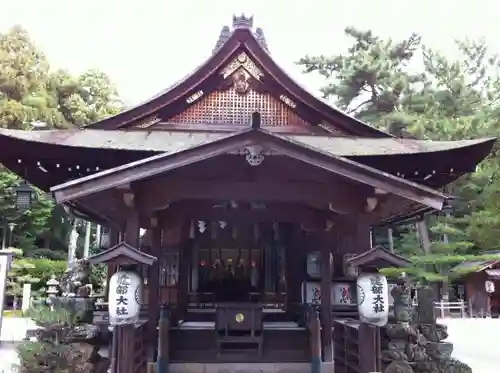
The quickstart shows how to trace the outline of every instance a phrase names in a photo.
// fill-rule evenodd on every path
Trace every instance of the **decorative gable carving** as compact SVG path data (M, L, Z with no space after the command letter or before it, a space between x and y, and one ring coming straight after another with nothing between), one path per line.
M241 126L249 125L251 121L251 115L256 111L261 112L262 126L311 126L308 122L299 117L292 109L294 103L289 99L284 97L279 100L274 98L268 93L262 93L258 92L249 84L242 84L246 82L242 82L241 86L234 84L228 89L224 91L217 91L197 101L185 111L170 119L166 123L207 124L232 125Z
M221 74L224 80L237 71L238 69L242 68L256 80L260 80L264 75L263 73L257 66L246 54L247 53L242 52L235 58L222 70Z

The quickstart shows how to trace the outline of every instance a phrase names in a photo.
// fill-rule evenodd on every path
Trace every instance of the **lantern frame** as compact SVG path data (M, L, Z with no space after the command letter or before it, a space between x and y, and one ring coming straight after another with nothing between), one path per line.
M14 188L16 195L16 208L21 211L27 210L31 208L33 202L36 196L35 190L27 181L23 180L19 185Z

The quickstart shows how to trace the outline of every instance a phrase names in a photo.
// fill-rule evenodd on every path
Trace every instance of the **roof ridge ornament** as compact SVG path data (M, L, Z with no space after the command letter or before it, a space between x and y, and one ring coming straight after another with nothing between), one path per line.
M257 42L263 47L261 48L265 49L268 53L269 51L266 39L262 28L256 28L255 35Z
M242 28L248 28L252 29L253 27L253 16L248 17L248 19L242 12L241 16L239 16L233 15L233 21L232 25L233 29Z
M232 32L229 27L230 26L223 26L216 44L212 52L213 54L220 48L228 41L232 34Z
M235 30L240 29L246 29L253 30L253 16L247 18L243 13L239 16L233 15L232 27L227 26L223 26L218 39L214 48L211 53L214 54L228 41ZM267 42L264 35L263 29L259 27L255 29L255 32L253 32L254 37L264 50L269 51L268 47Z

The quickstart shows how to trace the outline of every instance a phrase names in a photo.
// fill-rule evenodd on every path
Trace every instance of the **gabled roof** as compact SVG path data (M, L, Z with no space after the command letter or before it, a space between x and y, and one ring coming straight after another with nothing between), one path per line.
M328 153L292 140L286 139L261 129L249 129L214 141L172 153L162 154L108 170L51 188L55 198L58 203L74 200L122 185L145 179L204 160L235 151L248 146L257 145L274 150L283 155L322 169L352 181L373 187L418 203L440 210L448 197L429 188L374 169L351 160Z
M240 53L245 52L266 74L265 79L267 84L279 87L279 91L296 101L303 109L313 113L318 120L315 125L321 122L327 126L340 128L348 134L358 136L383 138L392 136L353 117L332 106L325 101L315 96L302 87L277 65L268 52L262 30L258 30L254 33L252 29L253 23L243 16L233 18L233 29L224 28L218 44L211 57L189 75L149 100L105 120L89 125L88 128L103 129L112 129L125 128L136 122L158 115L160 111L180 100L184 100L199 90L201 85L209 78L220 73L224 66Z
M100 253L94 255L88 258L89 263L93 265L95 264L106 263L119 259L123 260L125 264L138 264L151 265L158 259L151 255L145 253L139 250L124 242L122 242L109 249Z
M407 267L411 265L411 261L399 255L392 253L388 250L380 246L377 246L365 252L350 258L346 260L346 264L350 265L354 267L359 267L372 266L378 268L382 268L391 266L396 267Z
M484 270L500 263L500 250L491 251L482 253L482 255L490 255L494 257L498 256L499 258L498 260L494 260L494 258L487 260L465 261L457 265L451 269L451 272L480 272Z

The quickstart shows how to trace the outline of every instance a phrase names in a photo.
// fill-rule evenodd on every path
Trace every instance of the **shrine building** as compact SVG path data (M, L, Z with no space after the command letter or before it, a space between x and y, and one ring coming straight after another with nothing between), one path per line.
M231 27L224 26L208 60L189 75L146 102L81 129L27 131L0 129L0 162L29 183L53 195L55 200L78 216L109 228L110 244L106 251L89 258L92 264L107 263L110 276L124 265L138 268L144 283L141 324L132 331L123 330L116 339L117 373L145 372L147 363L167 354L171 371L182 371L182 364L240 363L291 364L296 371L308 371L317 347L323 364L334 361L339 372L349 366L364 366L357 371L365 373L376 368L366 365L371 356L364 349L361 334L350 349L347 337L336 337L347 319L357 319L356 274L376 270L382 267L410 265L407 260L372 245L371 229L444 209L451 197L439 191L447 184L472 171L490 152L496 139L437 141L396 138L337 109L299 86L274 60L261 28L253 28L253 18L234 17ZM169 322L168 345L162 353L157 347L160 304L168 308ZM321 342L316 347L306 311L312 303L320 308ZM107 323L106 314L96 315L95 323ZM359 323L356 333L366 333ZM147 230L141 239L140 228Z

